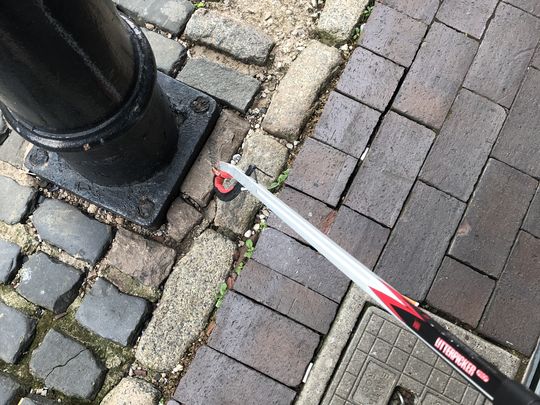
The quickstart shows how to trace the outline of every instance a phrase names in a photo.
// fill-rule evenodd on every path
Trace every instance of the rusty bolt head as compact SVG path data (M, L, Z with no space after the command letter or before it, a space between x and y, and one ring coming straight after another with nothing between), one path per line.
M151 200L146 197L144 197L139 201L138 210L139 216L142 218L149 218L154 210L155 208L155 204Z
M192 101L191 106L192 110L197 113L202 113L207 112L210 106L210 101L205 97L199 96Z
M49 155L48 155L47 151L44 150L39 148L34 147L29 157L29 159L30 163L34 166L41 166L47 163L49 159Z

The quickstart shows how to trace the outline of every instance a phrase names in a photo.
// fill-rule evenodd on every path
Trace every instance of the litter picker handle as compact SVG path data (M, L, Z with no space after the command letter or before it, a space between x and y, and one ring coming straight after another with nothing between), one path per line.
M229 192L240 193L240 186L226 188L222 185L225 179L234 179L265 205L285 223L381 306L403 324L432 350L479 390L485 396L496 405L540 405L540 398L520 384L511 380L440 325L433 320L419 308L418 304L402 295L378 276L266 189L236 167L226 163L220 162L214 171L216 188L218 197L226 199Z

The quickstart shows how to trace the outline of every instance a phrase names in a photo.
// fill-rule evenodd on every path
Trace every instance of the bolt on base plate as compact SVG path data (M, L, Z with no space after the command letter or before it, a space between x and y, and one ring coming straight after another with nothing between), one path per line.
M213 128L219 114L219 108L214 100L205 94L163 74L158 72L157 82L168 97L177 116L179 137L177 152L170 163L146 181L122 186L105 186L94 184L74 170L57 154L34 146L26 157L25 166L36 175L97 205L123 217L136 224L154 229L160 225L172 200L177 196L182 182Z

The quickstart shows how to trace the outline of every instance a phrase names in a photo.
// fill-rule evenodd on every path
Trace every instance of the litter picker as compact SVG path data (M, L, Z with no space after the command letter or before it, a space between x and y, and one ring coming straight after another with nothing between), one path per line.
M244 173L237 167L221 161L214 170L214 189L219 199L231 201L245 188L292 229L365 292L380 306L391 314L473 385L487 398L497 405L540 405L540 398L525 387L502 374L499 370L481 357L443 327L438 324L420 309L417 303L401 294L379 277L265 188L249 177L256 167L252 166ZM232 184L228 185L229 180Z

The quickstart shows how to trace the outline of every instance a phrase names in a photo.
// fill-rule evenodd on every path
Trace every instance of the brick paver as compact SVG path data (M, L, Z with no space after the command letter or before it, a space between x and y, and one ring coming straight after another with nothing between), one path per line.
M465 0L446 0L442 3L437 15L437 19L449 26L474 37L478 39L482 37L488 21L494 12L498 2L497 0L477 0L473 1Z
M393 227L403 205L435 137L434 133L430 130L393 112L387 114L373 143L353 182L345 200L345 205L389 227Z
M440 128L450 108L473 59L478 47L477 42L463 34L438 23L434 23L430 29L421 48L394 101L393 108L433 128Z
M370 50L403 66L407 67L411 64L429 26L408 16L392 8L379 3L375 7L371 14L369 19L363 30L359 44L363 47Z
M449 251L450 255L493 277L499 277L521 224L538 185L536 180L498 161L490 159L457 231Z
M506 118L506 113L503 108L492 102L467 90L463 89L459 94L428 156L420 174L421 179L463 201L467 201L471 194L485 164L492 147Z
M538 252L540 252L540 240L522 231L518 238L481 323L479 330L501 344L515 349L526 355L531 355L540 332L540 313L535 310L540 304L540 299L538 292L540 285L538 275L540 271L540 262L538 258Z
M414 18L422 21L427 24L431 23L439 6L440 0L412 0L408 1L396 0L381 0L381 3L385 4L394 8Z
M464 86L476 92L489 98L505 107L510 107L519 87L527 66L533 54L540 37L540 20L535 17L505 3L501 2L496 11L495 16L491 22L465 81Z

